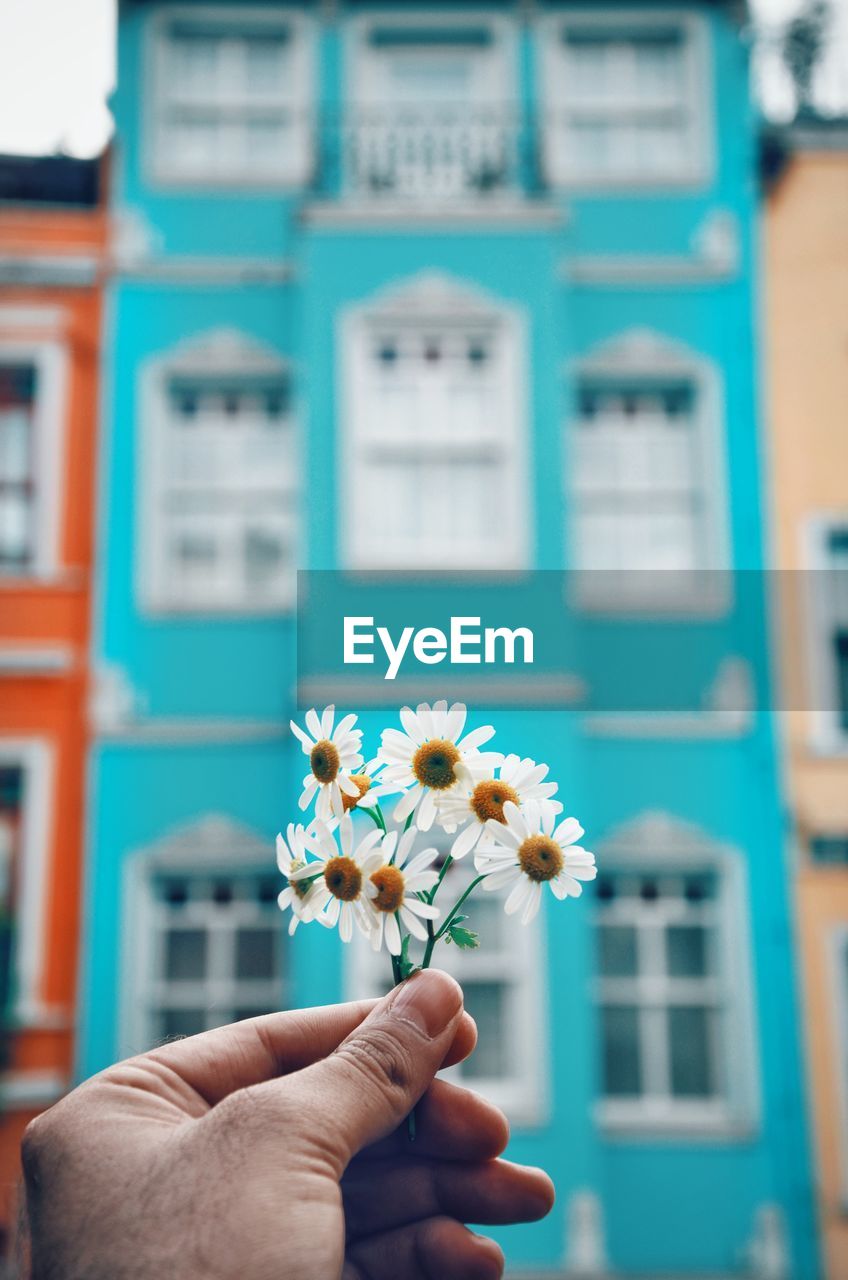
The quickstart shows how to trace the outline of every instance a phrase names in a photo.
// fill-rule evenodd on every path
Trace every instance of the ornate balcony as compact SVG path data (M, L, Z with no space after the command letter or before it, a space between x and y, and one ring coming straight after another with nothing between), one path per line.
M394 107L359 109L346 115L338 127L325 129L320 181L323 191L363 201L422 202L436 204L446 202L483 200L526 192L536 186L535 139L528 121L510 109L441 105L426 109L400 105Z

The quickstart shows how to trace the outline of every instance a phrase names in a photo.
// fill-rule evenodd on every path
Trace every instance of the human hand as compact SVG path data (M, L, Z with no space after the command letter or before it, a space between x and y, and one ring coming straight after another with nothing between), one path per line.
M551 1209L554 1188L544 1173L496 1159L508 1140L506 1121L497 1109L468 1091L433 1078L440 1067L464 1059L473 1049L477 1035L456 982L437 969L418 974L380 1000L268 1015L175 1042L118 1064L85 1083L29 1126L23 1149L34 1280L149 1280L163 1276L196 1280L496 1280L504 1263L499 1246L461 1225L537 1220ZM417 1141L408 1139L405 1117L417 1102Z

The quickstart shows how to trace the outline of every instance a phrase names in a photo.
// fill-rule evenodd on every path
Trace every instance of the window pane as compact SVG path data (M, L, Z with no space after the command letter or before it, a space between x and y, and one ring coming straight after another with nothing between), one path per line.
M191 1036L207 1030L207 1022L206 1011L202 1009L166 1009L159 1012L159 1038L169 1038L179 1036Z
M708 1097L716 1092L716 1085L710 1031L710 1020L713 1015L709 1009L694 1007L678 1007L669 1010L669 1031L671 1079L671 1093L678 1097Z
M617 926L605 925L600 930L600 971L605 976L634 976L638 969L636 929L632 926Z
M666 934L668 974L673 977L705 977L710 971L707 930L700 926L675 926L668 928Z
M207 935L204 929L172 929L165 934L164 977L172 981L200 980L205 976L207 952Z
M276 946L277 930L269 928L240 928L236 934L235 976L240 980L273 979L276 975Z
M463 1064L462 1073L465 1078L497 1078L507 1073L506 1036L508 1032L505 1014L505 989L502 984L493 982L466 982L464 984L465 1006L478 1026L478 1044L470 1059Z
M603 1046L603 1067L604 1093L608 1096L636 1096L643 1092L639 1042L639 1021L637 1009L630 1007L606 1007L601 1011Z

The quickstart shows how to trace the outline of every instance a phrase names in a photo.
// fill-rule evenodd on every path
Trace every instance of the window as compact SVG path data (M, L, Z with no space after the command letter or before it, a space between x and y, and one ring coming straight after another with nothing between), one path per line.
M62 313L54 307L0 307L0 576L44 576L55 572L59 558L59 538L63 435L62 427L66 365L65 351L60 343L41 338L37 340L17 336L37 327L43 330L58 327Z
M482 304L451 284L431 277L399 291L386 304L349 315L343 334L348 394L345 398L347 463L342 468L346 522L346 553L353 568L518 568L526 561L527 530L521 330L512 314Z
M597 986L601 1082L600 1118L611 1127L712 1129L751 1120L751 1028L744 928L739 912L739 874L734 864L696 851L673 850L675 829L655 823L658 851L653 857L639 851L618 859L613 851L605 851L596 890ZM679 842L692 844L692 835L684 828Z
M387 21L369 18L353 25L350 40L353 108L347 113L344 147L346 189L357 196L438 201L457 197L480 198L516 186L518 179L517 128L513 86L514 55L506 23L488 17L484 23L446 16L430 22L403 16Z
M824 864L843 865L848 865L848 832L844 833L824 833L813 835L809 842L809 850L813 861Z
M8 363L4 361L0 363L0 572L20 572L31 564L36 552L35 504L35 434L36 368L32 363Z
M810 521L808 563L813 571L809 576L811 588L810 615L813 707L817 744L824 750L844 750L848 741L848 519L824 517Z
M723 472L719 439L720 416L714 376L703 362L651 335L635 333L610 345L577 366L572 427L567 444L571 481L566 501L571 513L572 564L584 573L580 591L589 599L603 597L624 601L658 601L666 593L680 595L685 583L704 595L705 581L714 591L720 583L716 573L696 581L695 574L728 567ZM593 575L594 570L615 571Z
M545 26L543 52L551 124L543 141L549 176L554 183L622 182L639 184L698 180L705 171L705 73L702 29L698 21L657 18L623 18L603 16L553 20Z
M479 1091L504 1109L514 1123L528 1125L542 1122L544 1107L546 1047L543 1030L544 990L540 990L540 975L545 972L540 926L529 930L504 913L502 894L477 893L468 905L466 926L478 933L482 945L475 951L460 951L451 944L439 944L436 962L459 980L465 994L465 1006L477 1023L479 1040L473 1056L444 1075ZM375 954L366 940L358 936L350 946L348 983L352 998L364 998L385 993L392 987L389 957L385 950ZM457 863L449 869L438 899L449 907L459 897L475 872L467 864ZM420 836L421 847L428 843L448 850L453 838L438 830Z
M23 811L24 774L21 766L0 763L0 1069L6 1065L5 1051L9 1044L3 1034L13 1020L15 993L13 953L15 906L17 897L16 888L19 866Z
M151 887L152 961L146 1013L148 1044L170 1036L195 1034L227 1023L280 1009L283 999L285 935L276 902L279 885L274 876L221 871L213 874L168 872L154 875Z
M302 183L308 178L310 128L306 106L311 71L306 22L298 17L241 8L178 10L164 16L155 27L154 155L158 178L177 182Z
M209 341L204 360L165 361L156 376L148 423L153 435L148 442L148 503L139 530L149 546L148 595L154 607L175 610L273 610L291 603L296 556L297 512L294 430L289 377L279 357L240 350L229 338ZM217 350L222 360L217 370L207 367Z

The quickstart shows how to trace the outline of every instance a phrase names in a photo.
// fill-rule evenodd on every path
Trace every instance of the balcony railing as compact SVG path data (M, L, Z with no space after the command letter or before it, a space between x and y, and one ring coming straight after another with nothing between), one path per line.
M517 112L502 109L437 106L427 109L400 106L361 110L347 113L337 125L323 125L319 182L323 192L359 199L432 203L485 200L532 190L537 184L536 141L530 123Z

